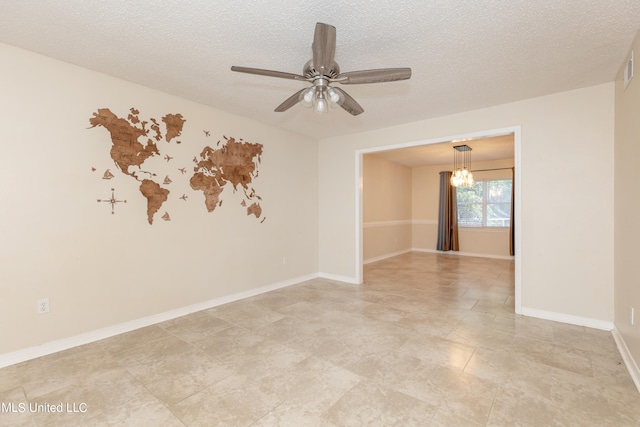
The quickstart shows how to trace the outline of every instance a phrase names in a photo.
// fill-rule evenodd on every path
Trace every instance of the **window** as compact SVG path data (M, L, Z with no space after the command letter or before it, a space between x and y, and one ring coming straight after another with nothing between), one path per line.
M509 178L505 180L484 180L476 181L473 187L456 187L458 223L459 227L509 227L510 223L511 193L512 182Z

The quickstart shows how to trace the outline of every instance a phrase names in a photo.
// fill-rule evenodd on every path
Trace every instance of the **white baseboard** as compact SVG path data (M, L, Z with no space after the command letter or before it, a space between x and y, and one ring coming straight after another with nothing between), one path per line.
M604 321L596 319L574 316L562 313L552 312L532 308L522 307L519 314L532 317L564 323L581 326L608 331L612 331L614 327L613 322Z
M413 250L411 249L404 249L406 250L397 251L379 256L371 258L369 258L363 261L363 264L366 264L374 262L379 261L396 256L411 252Z
M346 276L330 274L328 273L318 273L318 277L330 280L348 283L353 284L359 284L355 277Z
M439 251L434 249L418 248L412 248L411 250L416 252L433 253L446 253L448 252Z
M434 249L412 248L411 251L419 252L447 254L451 255L464 256L477 257L497 259L513 260L516 258L513 256L508 256L488 254L478 253L465 252L455 251L439 251Z
M15 364L89 343L175 318L228 303L296 284L319 277L317 273L286 280L226 296L221 297L138 319L92 331L71 337L0 355L0 368Z
M638 366L630 352L622 336L619 332L615 326L612 330L612 334L616 343L618 349L621 355L629 373L638 391L640 392L640 370Z

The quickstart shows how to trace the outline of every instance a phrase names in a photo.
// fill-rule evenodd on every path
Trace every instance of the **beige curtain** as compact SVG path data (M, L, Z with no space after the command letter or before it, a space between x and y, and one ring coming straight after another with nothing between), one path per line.
M515 239L514 214L514 210L515 202L514 204L515 186L515 168L512 168L512 185L511 198L510 221L510 227L509 231L510 235L509 244L509 252L511 256L515 256Z
M457 211L457 204L455 187L452 186L450 182L452 171L440 172L439 216L438 221L438 233L437 250L444 251L459 251Z

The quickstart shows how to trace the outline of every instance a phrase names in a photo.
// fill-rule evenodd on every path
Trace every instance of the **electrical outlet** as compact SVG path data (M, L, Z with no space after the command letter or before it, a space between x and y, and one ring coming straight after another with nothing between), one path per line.
M49 313L50 309L49 301L48 297L43 299L39 299L37 302L37 313L40 314L44 314Z
M282 263L283 265L287 265L288 261L288 260L287 256L283 256L282 259Z
M630 318L630 322L632 326L634 325L635 321L635 311L634 307L631 307Z

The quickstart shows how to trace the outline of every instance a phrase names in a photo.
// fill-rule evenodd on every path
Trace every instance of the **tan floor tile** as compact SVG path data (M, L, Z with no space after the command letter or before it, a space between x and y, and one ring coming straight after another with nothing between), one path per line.
M255 306L259 308L276 311L289 305L295 304L298 300L298 299L279 293L280 289L275 291L251 297L246 300L246 302Z
M553 327L553 343L563 346L571 347L592 353L611 356L618 354L612 334L610 332L571 325L555 323Z
M358 361L346 366L346 368L380 387L392 389L432 404L436 404L440 401L442 394L438 392L430 381L435 373L438 366L409 355L393 351L382 355L376 354L365 357Z
M396 325L403 327L422 334L443 338L449 335L457 325L459 321L454 317L432 310L423 312L415 311L410 313L406 316L398 321Z
M364 381L357 384L327 411L328 420L339 426L420 426L427 425L437 409L436 406L394 390L383 388L368 382Z
M122 425L127 426L152 425L181 426L182 424L169 412L164 404L153 396L147 389L124 370L120 369L87 378L84 382L57 390L33 400L33 404L44 403L63 403L63 413L41 412L34 414L38 425L49 426L87 426Z
M581 419L590 425L615 425L619 426L628 425L635 425L629 423L630 419L629 417L630 413L624 414L620 411L626 409L617 402L611 402L607 397L596 381L586 381L581 384L566 382L557 382L552 386L551 395L551 400L553 404L565 409L565 417L571 417L577 420ZM635 412L635 422L640 422L640 413L637 409Z
M461 370L465 367L475 350L475 347L466 345L440 338L434 337L426 335L415 336L407 341L398 351L419 358L437 365L445 366Z
M512 387L528 391L529 393L548 398L554 380L552 376L554 371L552 367L534 362L525 355L506 350L493 350L478 348L464 369L465 373L488 380L496 384L508 384Z
M30 411L29 402L22 387L6 388L3 385L4 390L0 392L0 426L31 427L36 427L34 415Z
M445 338L449 340L477 348L496 349L509 349L513 346L514 335L485 327L480 324L463 324L459 323Z
M458 427L481 427L486 425L486 421L477 422L467 419L460 415L456 410L444 405L441 405L435 414L427 425L430 427L449 427L453 426Z
M330 336L338 337L342 340L346 342L349 347L358 347L375 345L383 349L396 349L401 347L413 334L413 332L397 326L383 322L375 321L366 321L348 328L345 324L337 324L330 332Z
M128 348L124 348L110 357L122 366L127 366L141 364L155 363L160 361L166 356L173 357L176 353L180 353L191 347L190 344L171 334L165 336L149 342L144 345L135 345Z
M199 312L190 314L189 315L163 322L157 325L163 328L168 332L188 342L192 342L211 334L215 333L233 326L232 324L216 316L209 310Z
M129 332L117 335L97 342L101 345L111 354L116 354L121 351L130 349L133 347L144 347L156 340L168 337L170 334L158 325L150 325L152 326L145 327Z
M567 370L557 369L553 371L554 382L551 389L550 397L553 402L563 406L576 417L578 413L583 412L586 419L601 420L599 425L616 425L623 426L640 425L640 394L632 392L633 387L613 384L615 379L611 382L591 376L581 375Z
M307 407L314 407L319 409L326 410L356 384L360 381L361 377L344 368L335 365L327 361L314 357L310 357L285 371L281 371L261 380L261 382L274 392L282 401Z
M327 419L325 415L325 410L312 405L308 406L288 402L284 402L278 406L255 423L250 426L255 427L272 427L276 426L281 427L341 427L341 424L335 424Z
M267 387L244 376L235 376L230 376L179 402L169 406L172 412L187 426L247 426L251 425L281 404L282 400Z
M400 308L402 305L407 299L407 297L400 295L396 295L392 293L388 292L384 292L372 290L363 290L361 294L362 301L365 301L390 307Z
M295 318L301 318L305 319L322 317L321 316L326 313L326 309L319 305L313 302L306 300L302 300L298 302L281 308L277 310L279 313ZM314 298L309 298L312 300Z
M0 369L0 401L88 404L84 413L0 413L0 425L55 426L139 426L143 425L184 426L224 425L341 427L346 425L459 426L584 426L640 426L640 397L609 332L514 315L514 261L466 257L443 254L408 253L365 266L363 285L316 279L178 318L69 350Z
M368 343L356 345L348 341L348 337L332 336L315 342L310 346L298 346L309 354L338 366L346 368L359 361L366 358L376 358L393 351L387 347L380 346L374 343Z
M469 287L468 291L463 294L463 297L471 299L478 300L485 303L504 304L509 296L514 293L510 290L495 286L479 287Z
M554 407L549 400L544 399L537 395L531 395L522 390L505 388L501 388L497 392L489 418L486 424L488 426L504 427L508 425L527 426L536 427L543 426L562 425L559 421L562 414L561 408Z
M495 382L474 376L458 370L445 367L440 367L435 370L430 382L433 386L441 395L441 402L439 410L441 416L448 414L455 414L462 419L483 425L488 418L498 386Z
M326 325L322 322L312 321L290 317L286 317L271 324L267 327L256 330L255 333L274 342L291 345L300 348L307 348L308 345L312 345L317 341L323 338L331 335L331 328Z
M533 339L549 342L553 342L553 326L554 322L546 320L512 314L510 317L502 316L496 316L491 327L496 330L514 335L515 337L522 336Z
M590 356L587 352L574 348L555 345L546 341L542 341L521 336L514 337L512 348L514 352L523 354L535 362L587 376L593 376L593 368Z
M21 380L18 375L16 367L17 366L13 365L0 369L0 392L6 391L17 387L21 385Z
M511 318L513 315L514 309L512 305L507 304L506 299L502 302L488 301L478 300L476 304L472 308L472 310L477 311L494 314L494 315L504 317Z
M105 372L109 372L119 367L113 358L99 345L87 345L46 356L16 365L16 371L22 382L22 386L28 398L33 399L59 389L65 388L84 381L89 377L100 375Z
M126 365L126 369L157 398L168 403L177 402L199 391L213 383L232 374L233 370L225 364L209 357L204 353L188 347L183 351L166 354L159 358L142 362L136 362Z
M235 354L241 357L245 354L250 353L254 347L259 345L266 339L263 336L243 328L233 326L195 341L192 344L206 353L211 356L220 359L227 359L232 358Z
M365 317L376 320L387 322L396 322L400 320L405 317L408 313L406 311L384 305L378 304L372 304L363 308L362 313Z
M598 354L591 354L590 357L593 368L593 377L602 383L621 387L626 389L636 387L628 371L620 354L615 354L610 356L606 356ZM638 397L640 398L640 393Z
M231 324L253 330L264 327L285 317L284 314L271 310L259 308L247 308L249 309L230 312L217 312L216 316Z
M227 353L220 356L220 359L226 363L237 374L243 374L255 380L262 380L279 376L281 372L287 372L294 368L302 361L308 357L306 353L288 346L271 342L265 340L251 347L251 351L240 353Z

